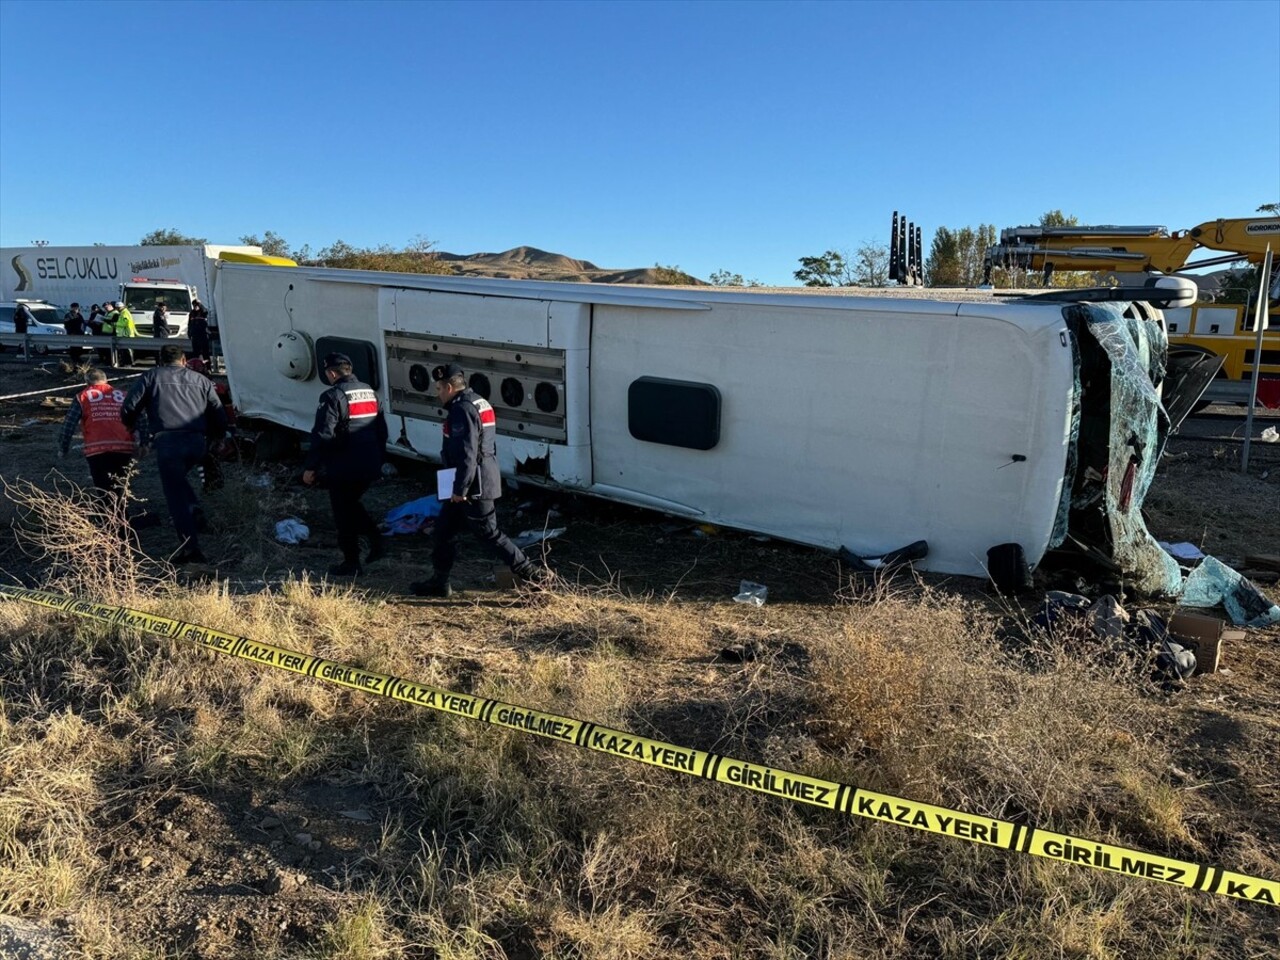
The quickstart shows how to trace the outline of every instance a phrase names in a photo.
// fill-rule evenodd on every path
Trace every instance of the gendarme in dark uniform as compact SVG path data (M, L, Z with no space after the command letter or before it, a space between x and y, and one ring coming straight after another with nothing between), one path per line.
M535 567L516 545L498 529L495 501L501 497L501 481L496 455L496 414L489 402L467 387L463 370L456 363L435 367L432 373L437 395L446 409L441 456L444 467L456 469L452 498L443 504L434 529L433 575L429 580L412 583L410 589L416 595L446 597L452 593L449 577L456 558L456 538L468 526L519 579L529 579L535 574Z
M321 395L311 436L311 445L304 467L303 482L310 485L315 483L317 470L323 467L326 474L332 510L343 560L328 571L334 576L351 576L362 572L359 551L361 535L368 537L370 548L365 562L372 562L385 554L383 538L361 502L361 497L381 473L388 433L375 391L354 376L351 359L344 354L332 353L325 357L323 376L332 386Z

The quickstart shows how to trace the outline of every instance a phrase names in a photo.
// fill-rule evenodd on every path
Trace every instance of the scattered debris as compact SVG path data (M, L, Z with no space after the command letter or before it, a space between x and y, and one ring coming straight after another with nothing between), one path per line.
M1126 626L1130 619L1129 615L1115 598L1109 595L1104 595L1096 600L1090 605L1085 614L1085 622L1096 637L1115 640L1122 637Z
M1206 608L1222 605L1235 625L1257 627L1280 623L1280 605L1274 604L1260 592L1256 586L1237 572L1213 557L1205 557L1187 577L1181 595L1181 603L1186 606Z
M764 605L767 599L768 589L766 585L761 584L746 580L741 580L738 593L734 598L734 602L749 604L759 607Z
M388 511L383 520L382 527L388 535L406 535L430 530L441 510L441 501L434 495L429 495L403 504Z
M389 461L383 463L381 470L381 474L383 478L394 478L398 476L399 472L395 465Z
M1280 433L1275 426L1264 429L1259 438L1260 442L1269 443L1276 443L1280 442Z
M511 538L513 543L522 549L540 542L558 537L565 533L567 528L561 527L542 530L527 530L522 532L515 537Z
M340 811L340 815L345 818L361 822L371 822L375 819L367 809L361 808L360 809L346 810Z
M1161 642L1161 647L1156 659L1156 666L1158 670L1167 675L1171 679L1188 679L1196 673L1198 664L1196 653L1175 641L1166 633Z
M1222 619L1179 611L1170 618L1168 626L1169 632L1179 641L1193 648L1204 673L1214 673L1219 670L1222 644L1226 641L1238 642L1245 639L1244 630L1227 630Z
M929 549L927 541L919 540L900 548L895 549L879 555L860 555L854 553L846 547L840 547L837 554L843 564L858 573L869 573L881 570L888 572L917 560L923 559L928 555Z
M1196 545L1189 542L1169 543L1162 541L1158 541L1160 546L1167 553L1177 559L1190 561L1199 560L1206 556Z
M275 539L280 543L295 545L303 542L309 538L310 531L307 525L298 518L290 517L275 523Z
M1153 610L1141 609L1131 616L1113 596L1105 595L1093 601L1082 595L1059 591L1051 591L1046 594L1043 608L1032 621L1065 642L1083 636L1115 648L1129 647L1147 656L1153 656L1157 679L1172 680L1186 679L1195 673L1197 664L1195 652L1173 638L1164 619Z
M760 650L758 643L734 644L722 649L718 657L725 662L738 663L753 661L758 657Z
M1088 598L1079 594L1055 590L1046 593L1042 610L1034 617L1033 622L1044 629L1050 629L1063 624L1083 621L1093 603Z
M274 483L273 478L268 473L263 473L246 477L244 481L246 486L256 489L269 489L273 487Z

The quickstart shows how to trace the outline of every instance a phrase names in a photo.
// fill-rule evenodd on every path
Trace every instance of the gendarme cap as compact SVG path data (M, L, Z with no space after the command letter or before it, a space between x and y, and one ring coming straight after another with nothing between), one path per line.
M325 357L323 362L325 369L331 369L343 364L352 365L352 361L346 354L334 352L329 354Z

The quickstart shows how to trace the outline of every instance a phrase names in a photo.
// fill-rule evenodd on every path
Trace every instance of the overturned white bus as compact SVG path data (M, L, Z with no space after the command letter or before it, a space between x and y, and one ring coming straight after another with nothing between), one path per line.
M1016 543L1033 567L1050 547L1075 539L1148 592L1172 589L1179 572L1146 531L1138 511L1170 424L1157 389L1164 385L1166 344L1157 311L1147 304L1022 300L970 302L472 279L311 268L287 269L222 262L216 291L223 349L233 395L243 414L308 431L320 390L316 359L336 349L353 357L357 374L381 394L399 451L436 456L441 416L428 373L437 363L458 362L498 413L500 467L521 481L579 491L698 520L861 555L878 555L912 540L929 542L923 569L983 576L992 546Z

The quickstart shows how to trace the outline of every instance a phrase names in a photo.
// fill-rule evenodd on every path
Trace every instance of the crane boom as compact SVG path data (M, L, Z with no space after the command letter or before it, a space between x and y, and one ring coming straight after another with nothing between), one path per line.
M1201 266L1243 259L1260 264L1268 244L1280 247L1280 217L1211 220L1186 230L1169 232L1164 226L1078 226L1056 227L1023 226L1002 230L999 243L987 250L985 268L988 280L993 267L1013 267L1044 271L1047 277L1057 270L1173 273L1191 266ZM1230 255L1189 265L1190 257L1201 248Z

